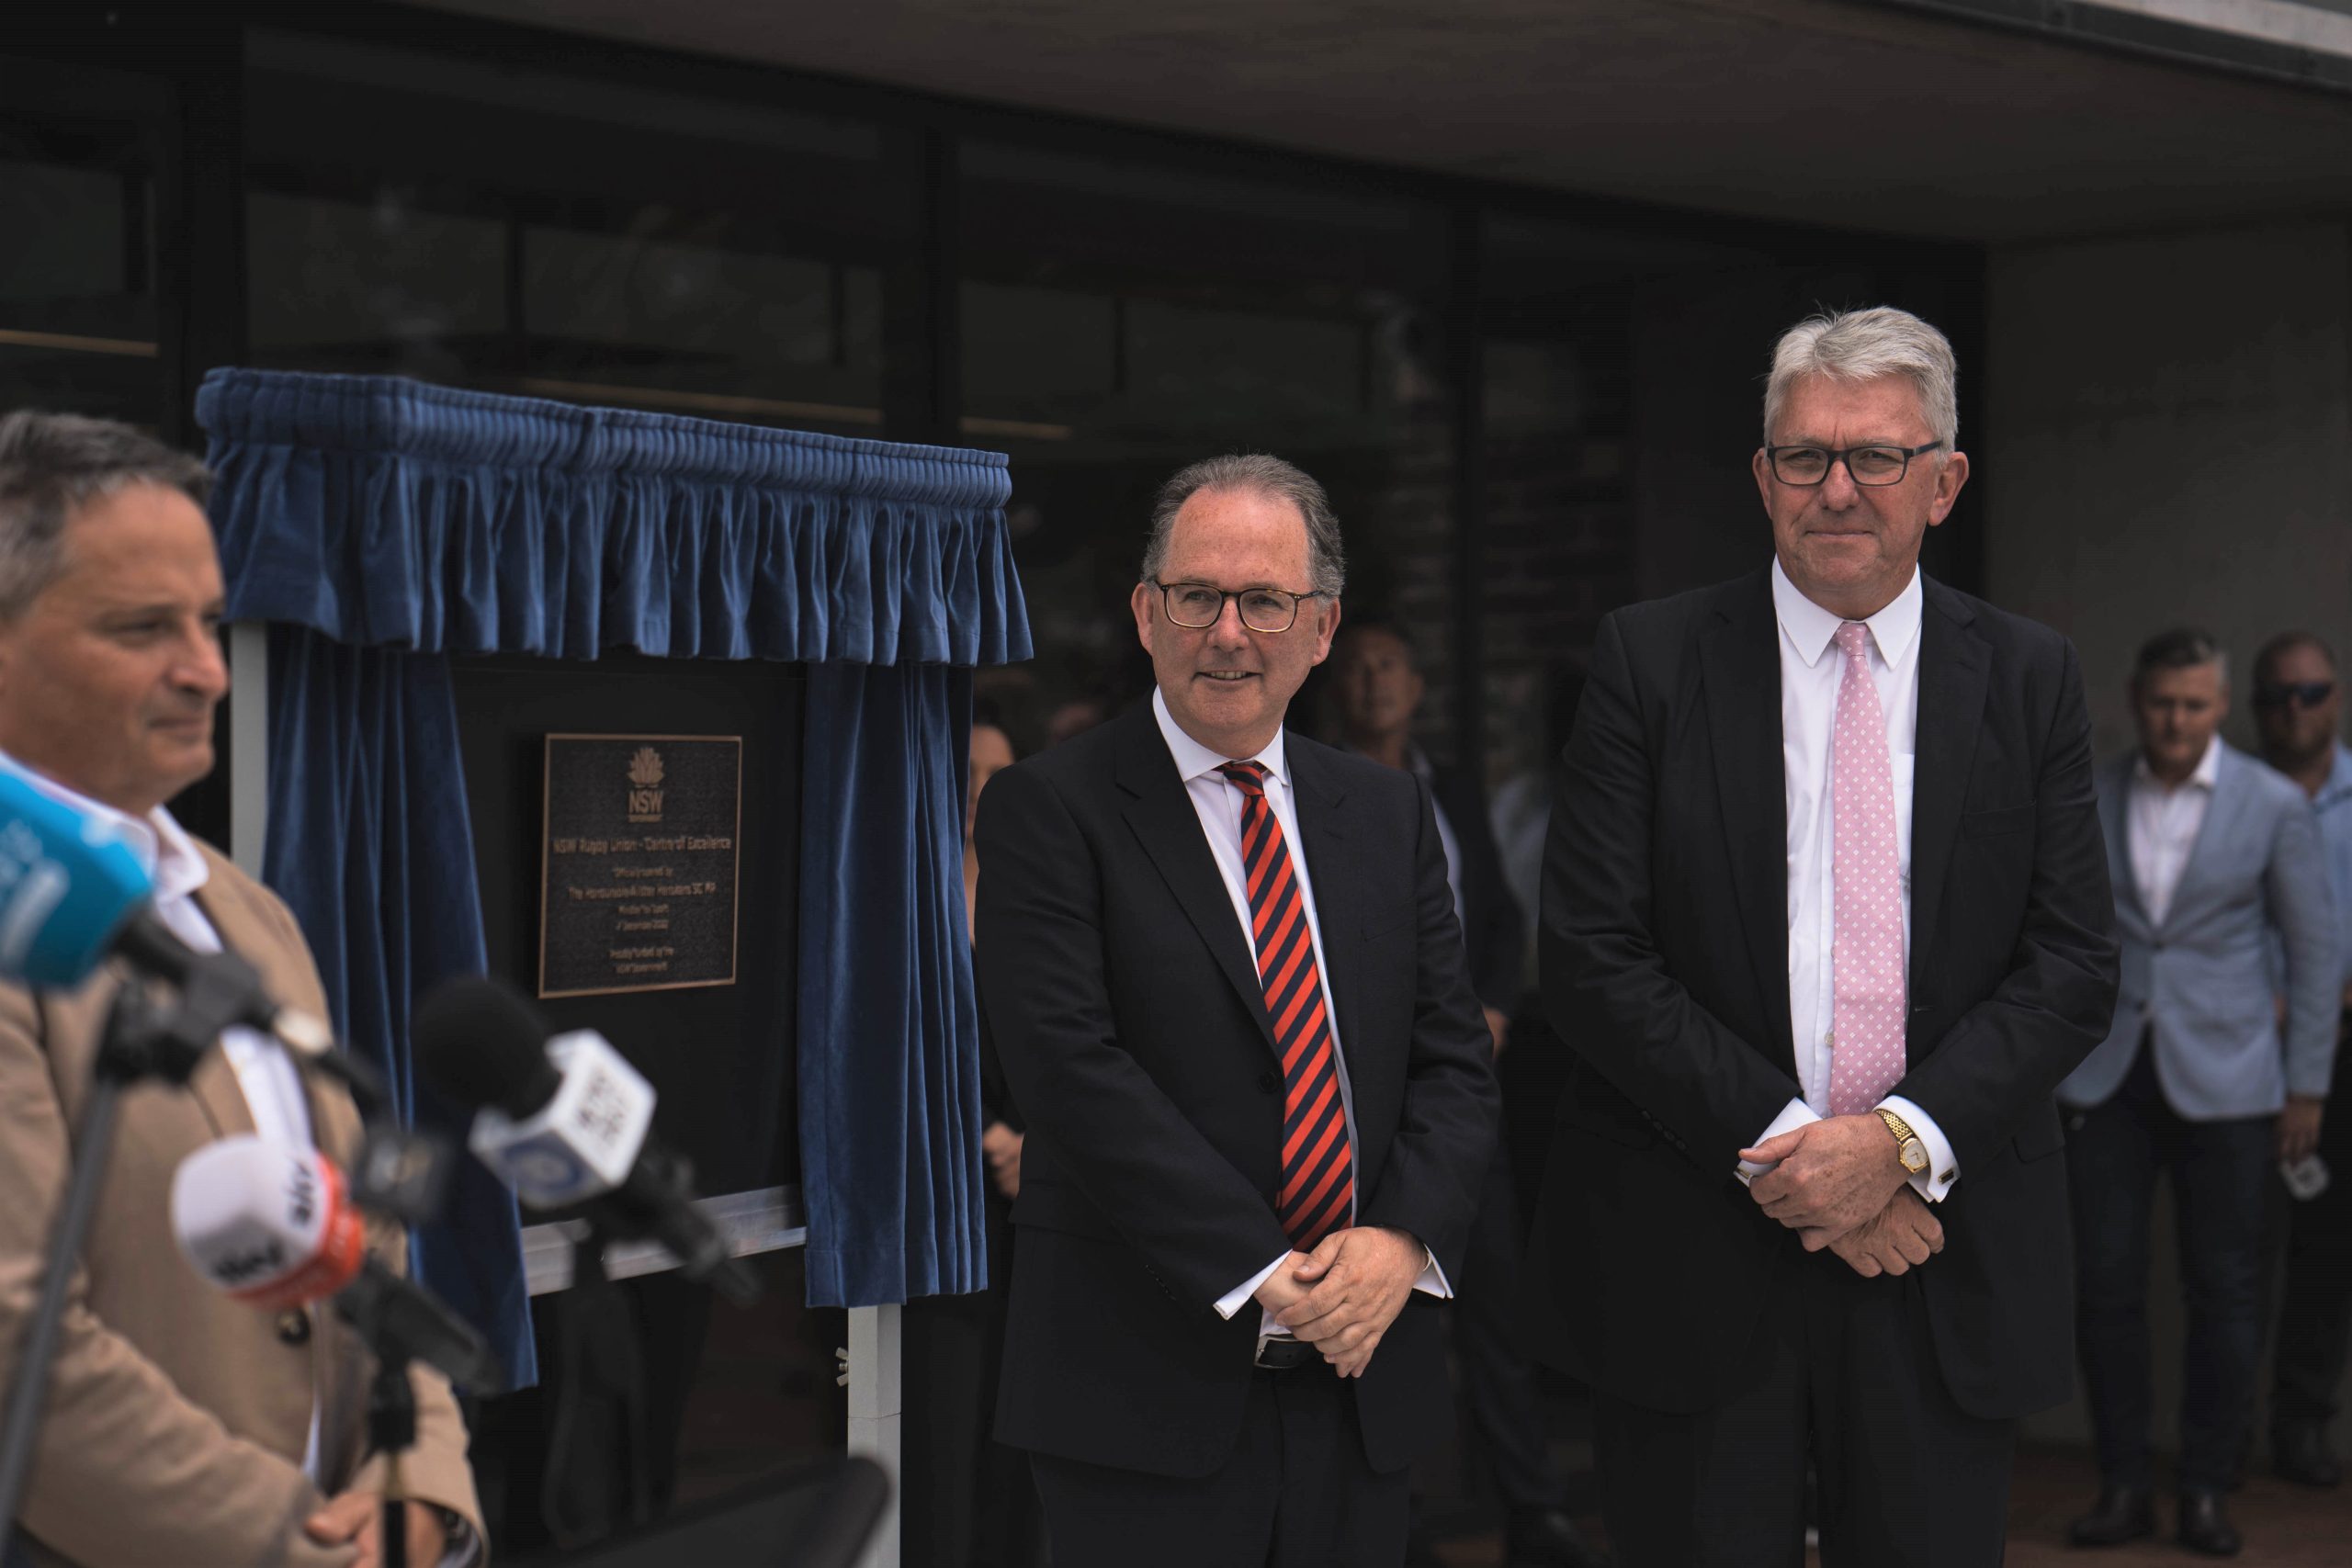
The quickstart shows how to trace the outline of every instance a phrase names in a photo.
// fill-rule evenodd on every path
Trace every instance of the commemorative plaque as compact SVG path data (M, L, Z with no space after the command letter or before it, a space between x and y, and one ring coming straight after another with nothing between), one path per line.
M550 734L545 737L542 878L538 996L548 998L730 985L736 982L741 738L705 736Z

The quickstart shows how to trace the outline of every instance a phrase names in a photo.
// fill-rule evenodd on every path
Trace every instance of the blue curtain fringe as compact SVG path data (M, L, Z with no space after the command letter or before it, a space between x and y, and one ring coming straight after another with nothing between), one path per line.
M1011 489L1003 455L858 440L458 390L404 380L234 369L209 372L197 400L217 477L214 507L232 618L305 625L340 642L426 652L524 653L581 660L615 647L658 656L870 663L999 664L1030 657L1027 621L1001 509Z

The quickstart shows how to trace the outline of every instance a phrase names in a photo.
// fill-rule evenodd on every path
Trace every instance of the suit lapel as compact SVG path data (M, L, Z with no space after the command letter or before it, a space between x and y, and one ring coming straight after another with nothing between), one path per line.
M244 897L231 895L217 868L213 876L194 897L225 947L254 965L270 995L291 1006L312 1007L309 978L290 970L286 945L262 924L259 914ZM347 1164L356 1153L358 1129L356 1113L347 1095L338 1091L322 1093L314 1072L299 1073L314 1145L340 1163ZM191 1086L206 1102L223 1133L255 1130L251 1110L224 1049L209 1050Z
M1327 987L1342 1038L1350 1021L1363 1018L1358 1007L1365 961L1361 926L1345 913L1366 907L1358 894L1357 871L1361 862L1361 845L1354 840L1344 784L1326 755L1298 743L1295 736L1285 744L1307 874L1314 892Z
M1124 716L1114 762L1116 783L1129 796L1124 814L1141 845L1230 984L1240 996L1271 1048L1273 1035L1265 1011L1263 987L1243 938L1233 904L1201 828L1200 820L1161 736L1151 705L1144 703Z
M1909 988L1917 1017L1921 953L1935 951L1941 935L1942 893L1955 849L1966 788L1982 725L1990 662L1989 649L1972 627L1973 615L1964 602L1922 574L1924 603L1921 623L1911 833L1913 936Z
M1793 1070L1787 969L1787 835L1777 619L1772 612L1769 573L1759 573L1733 586L1701 637L1701 674L1736 901L1778 1059Z

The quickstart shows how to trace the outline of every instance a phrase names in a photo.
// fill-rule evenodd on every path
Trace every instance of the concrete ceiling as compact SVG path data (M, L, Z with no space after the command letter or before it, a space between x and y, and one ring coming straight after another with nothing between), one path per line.
M1865 0L862 0L858 5L732 0L428 0L444 9L979 100L1497 180L1707 209L1994 243L2352 209L2352 97L1944 19Z

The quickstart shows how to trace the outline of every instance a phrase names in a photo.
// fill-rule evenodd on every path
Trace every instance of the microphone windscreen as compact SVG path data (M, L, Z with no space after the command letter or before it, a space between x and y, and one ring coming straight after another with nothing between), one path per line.
M442 983L421 998L412 1025L412 1043L421 1072L437 1092L466 1111L492 1106L517 1122L530 1118L557 1093L561 1077L547 1055L548 1023L538 1010L512 986L487 976L459 976Z
M169 1216L176 1244L193 1269L211 1284L256 1307L277 1311L329 1297L351 1281L365 1261L365 1219L349 1204L340 1171L316 1150L285 1147L249 1134L236 1134L203 1146L186 1156L174 1174Z
M78 986L99 964L127 917L152 895L152 880L135 852L114 829L44 793L35 783L15 772L0 768L0 977L37 987L67 988Z

